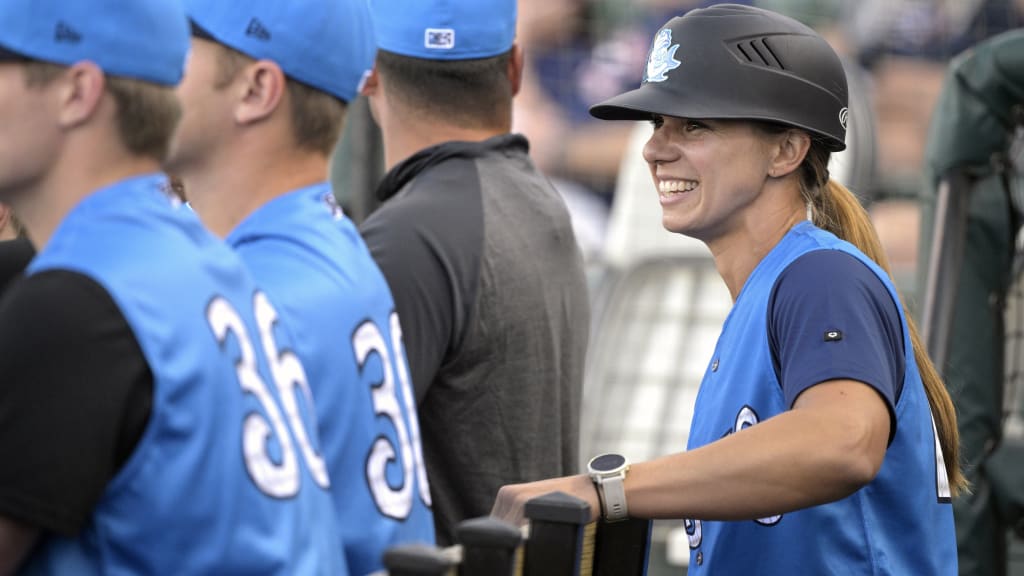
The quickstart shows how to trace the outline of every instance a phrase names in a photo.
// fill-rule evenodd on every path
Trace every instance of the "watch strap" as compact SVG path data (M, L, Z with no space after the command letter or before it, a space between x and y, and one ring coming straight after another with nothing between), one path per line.
M624 474L611 477L605 477L598 485L598 489L601 496L604 517L606 521L614 522L626 519L628 516L624 486Z

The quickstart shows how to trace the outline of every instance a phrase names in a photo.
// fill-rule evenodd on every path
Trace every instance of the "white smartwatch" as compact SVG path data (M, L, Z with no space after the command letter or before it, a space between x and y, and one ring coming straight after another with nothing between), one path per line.
M624 485L624 481L629 468L629 462L623 455L608 453L593 457L588 464L588 472L597 490L601 504L604 519L609 522L614 522L626 519L628 515Z

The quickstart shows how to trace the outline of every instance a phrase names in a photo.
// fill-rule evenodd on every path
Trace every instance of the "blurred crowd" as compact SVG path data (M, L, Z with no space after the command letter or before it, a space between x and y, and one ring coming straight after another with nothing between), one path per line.
M782 12L817 28L845 58L849 71L864 77L866 103L873 116L872 170L869 177L847 183L869 206L903 289L913 293L918 241L919 195L922 185L923 156L929 123L950 59L980 41L1024 24L1024 0L865 0L857 3L834 0L762 0L746 3ZM639 76L653 32L668 18L715 2L678 0L521 0L518 37L527 55L527 74L522 92L515 102L514 129L529 136L532 156L567 199L579 240L589 258L603 258L610 215L617 199L626 195L654 193L617 180L633 126L593 120L586 111L591 104L639 84Z

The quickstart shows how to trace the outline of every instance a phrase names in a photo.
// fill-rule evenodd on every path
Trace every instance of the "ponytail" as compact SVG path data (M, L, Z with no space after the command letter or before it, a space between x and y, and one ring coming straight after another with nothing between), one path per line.
M851 243L881 267L892 278L891 271L880 241L867 213L854 194L841 184L829 178L824 186L818 186L811 199L814 224ZM953 496L968 489L968 482L961 472L959 461L959 438L955 409L947 390L925 349L914 321L904 306L903 315L908 327L915 359L922 379L936 429L945 464L950 489ZM817 164L821 153L813 154L815 146L804 163ZM827 179L827 150L820 167ZM807 171L822 174L811 165Z

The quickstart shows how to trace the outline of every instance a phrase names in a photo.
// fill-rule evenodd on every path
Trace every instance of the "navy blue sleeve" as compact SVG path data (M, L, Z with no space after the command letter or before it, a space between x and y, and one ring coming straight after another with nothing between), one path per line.
M819 250L803 255L788 266L777 280L769 301L768 334L776 370L787 404L791 408L800 394L816 384L837 379L857 380L871 386L883 397L893 418L890 439L895 432L895 405L901 392L905 369L905 362L901 312L883 283L868 267L851 255L837 250Z

